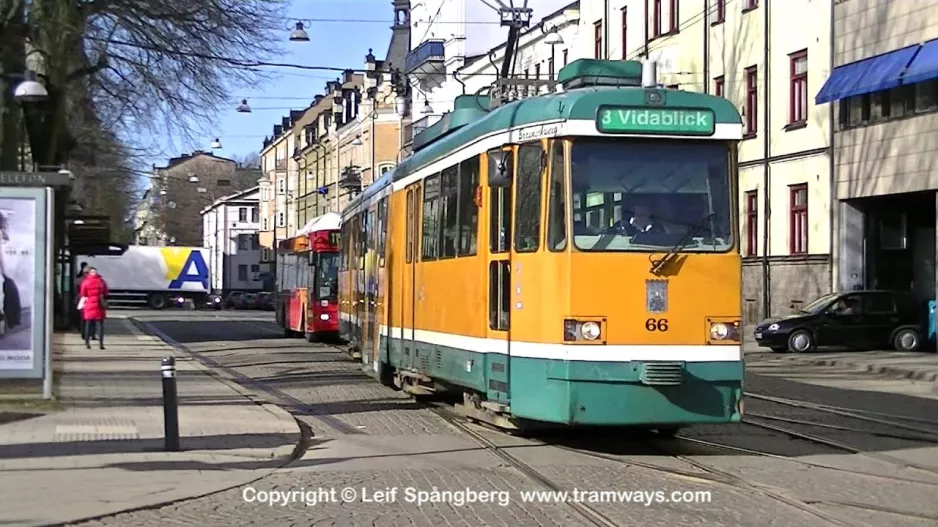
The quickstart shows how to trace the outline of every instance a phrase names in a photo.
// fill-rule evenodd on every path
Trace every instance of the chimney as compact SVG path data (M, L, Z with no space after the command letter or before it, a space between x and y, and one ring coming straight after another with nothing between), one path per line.
M282 132L283 129L281 125L274 125L273 127L273 131L274 137L275 137L279 136Z
M348 69L343 72L343 83L349 83L353 81L354 79L354 71L350 69Z
M319 104L322 100L324 97L324 95L319 94L321 95L316 95L314 98L314 104Z
M282 120L282 127L284 130L290 128L290 118L288 117L283 117Z

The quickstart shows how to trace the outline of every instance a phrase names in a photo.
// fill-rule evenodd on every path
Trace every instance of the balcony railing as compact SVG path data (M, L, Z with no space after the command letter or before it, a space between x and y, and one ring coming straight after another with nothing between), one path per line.
M405 61L405 71L410 72L427 61L443 61L445 58L445 50L444 41L440 40L427 40L421 44L415 49L407 54Z

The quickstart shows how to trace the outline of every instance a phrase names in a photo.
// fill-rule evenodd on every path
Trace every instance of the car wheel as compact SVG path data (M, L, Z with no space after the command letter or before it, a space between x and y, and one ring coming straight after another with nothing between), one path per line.
M807 330L797 330L790 335L788 341L788 349L793 352L801 353L811 351L814 347L814 343L812 335Z
M905 328L898 331L894 337L893 342L894 348L899 351L914 351L919 347L920 339L919 333L915 330L910 328Z

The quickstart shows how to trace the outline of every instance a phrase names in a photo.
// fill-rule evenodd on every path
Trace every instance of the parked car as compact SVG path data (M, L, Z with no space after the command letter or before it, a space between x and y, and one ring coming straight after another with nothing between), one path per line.
M902 351L910 351L920 348L927 325L927 308L921 305L908 293L902 292L869 290L826 294L816 299L796 312L784 317L767 319L756 326L754 338L758 344L778 352L804 352L827 346L874 349L887 346Z
M275 311L277 306L278 298L277 293L270 293L265 297L262 309L269 311Z
M237 309L252 309L257 295L253 293L245 293L239 296L236 306Z
M209 308L219 310L221 310L223 306L223 299L221 295L213 293L204 296L202 305L197 306L197 308Z
M252 308L255 309L263 309L266 302L271 293L267 292L262 292L255 295L254 302Z
M230 292L225 301L225 308L236 308L238 304L240 298L244 293L240 291Z

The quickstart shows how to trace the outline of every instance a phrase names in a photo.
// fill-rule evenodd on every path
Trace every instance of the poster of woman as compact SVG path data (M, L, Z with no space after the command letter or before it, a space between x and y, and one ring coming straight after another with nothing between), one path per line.
M28 198L1 197L0 202L0 280L3 284L0 288L0 369L33 369L36 352L32 329L34 325L34 298L40 285L36 280L37 200Z

